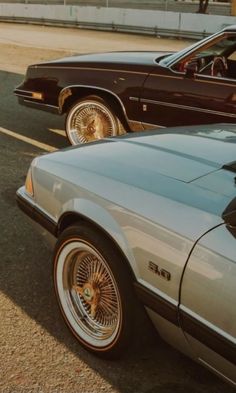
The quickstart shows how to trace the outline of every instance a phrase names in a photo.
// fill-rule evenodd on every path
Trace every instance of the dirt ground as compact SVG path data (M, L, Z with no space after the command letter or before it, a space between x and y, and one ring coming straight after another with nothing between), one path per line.
M0 69L2 70L23 73L27 65L51 59L79 53L100 52L100 51L147 50L156 51L160 50L173 51L182 49L191 43L191 41L183 40L166 39L149 36L104 32L97 32L85 30L73 29L67 29L39 26L0 23Z

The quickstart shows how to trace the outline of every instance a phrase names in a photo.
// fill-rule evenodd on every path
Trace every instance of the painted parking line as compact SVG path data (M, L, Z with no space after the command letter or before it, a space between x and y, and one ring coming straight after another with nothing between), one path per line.
M50 152L58 150L58 149L53 146L52 146L45 144L33 139L22 135L9 130L4 128L0 127L0 133L10 136L16 139L24 142L39 148L46 151Z
M51 132L61 136L66 137L66 135L65 131L59 129L55 129L49 128L48 130Z

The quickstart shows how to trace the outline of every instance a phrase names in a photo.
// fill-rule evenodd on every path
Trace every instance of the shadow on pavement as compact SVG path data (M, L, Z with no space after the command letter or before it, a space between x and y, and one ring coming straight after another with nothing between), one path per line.
M51 145L57 148L62 148L70 145L65 137L57 134L50 130L58 129L60 130L64 130L64 116L60 116L35 109L28 108L18 104L17 98L13 92L14 88L21 83L23 79L23 75L1 71L0 72L1 101L0 126L9 130L39 141L39 142Z

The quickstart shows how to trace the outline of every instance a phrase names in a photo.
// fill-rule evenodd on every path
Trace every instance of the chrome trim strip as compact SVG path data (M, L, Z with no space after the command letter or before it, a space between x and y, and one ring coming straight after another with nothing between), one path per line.
M178 302L171 298L167 295L153 287L143 280L138 280L140 281L134 283L134 287L136 294L138 298L144 305L146 307L152 310L173 324L179 327L178 312Z
M44 103L43 98L37 98L32 96L33 93L30 93L26 95L27 94L17 94L15 93L17 97L20 97L28 99L31 98L33 100L38 100L34 102L40 101L38 102L43 103Z
M138 279L138 283L152 292L165 300L173 305L177 307L179 303L178 302L178 301L170 297L166 294L150 284L146 281L142 279Z
M100 71L108 72L117 72L133 74L144 75L148 75L148 72L133 71L118 69L107 68L89 67L83 67L77 66L79 67L67 66L55 66L57 65L48 66L44 65L46 66L38 66L34 68L45 69L64 69L69 70L73 69L78 70Z
M232 344L236 345L236 338L227 333L223 330L217 327L211 323L200 316L199 315L183 305L180 305L179 309L192 317L193 319L198 321L203 325L220 335L229 341L233 343Z
M128 123L130 123L131 120L128 118L125 107L118 95L107 89L99 87L92 85L71 85L64 87L60 92L60 93L58 97L58 102L60 102L60 97L63 96L65 90L67 90L73 88L84 88L100 90L110 94L114 96L119 102L121 106L125 117ZM61 108L59 107L58 108L61 112Z
M33 94L37 93L42 94L42 91L36 91L38 90L31 91L27 90L15 89L14 92L14 94L20 97L23 97L30 98L43 101L43 98L37 98L33 97Z
M139 98L137 97L129 97L129 100L132 101L138 102L139 100Z
M150 73L149 76L156 77L166 78L173 79L177 79L182 80L184 79L184 74L180 74L183 75L183 76L178 76L168 75L158 74Z
M233 87L235 83L235 81L230 79L231 78L223 78L221 77L217 78L213 76L209 75L205 75L200 73L196 73L195 78L193 78L194 81L202 83L219 84L225 86ZM181 80L185 79L185 75L184 73L180 73L173 70L170 71L174 72L179 75L179 74L183 76L175 76L171 75L155 74L151 73L150 76L155 77L167 78L172 79L177 79ZM232 83L228 83L224 81L232 81ZM203 78L203 80L201 79L199 78ZM218 79L217 80L217 81L214 80Z
M32 91L27 91L29 90L25 91L27 90L17 89L17 87L14 91L15 94L18 94L18 92L22 93L26 93L31 94L34 92Z
M236 114L229 113L225 112L221 112L208 109L194 107L185 105L175 104L167 102L152 100L141 98L140 101L141 102L164 106L177 108L181 109L207 113L215 115L228 117L235 118L236 118Z
M163 129L167 127L165 126L164 126L156 124L142 122L143 126L145 126L155 128L163 128Z
M216 353L224 358L230 362L236 365L235 349L236 345L236 338L232 336L218 327L203 318L183 305L180 305L178 315L181 327L184 332L206 346Z
M226 376L226 375L222 373L218 370L212 366L207 362L200 357L197 359L202 363L203 363L205 367L209 368L212 372L217 373L222 379L222 377L227 380L227 381L235 386L236 386L235 380L234 382L231 378L230 378Z
M216 84L217 85L219 84L224 86L235 87L235 80L232 80L232 83L227 83L223 81L227 80L231 80L228 78L222 78L220 77L216 80L218 81L210 80L202 80L197 76L199 76L204 79L204 78L209 79L209 78L216 79L216 77L209 76L200 74L196 74L195 82L196 81L202 83Z
M34 105L38 105L47 107L57 109L59 112L59 107L57 106L46 104L42 102L33 101L24 99L24 102L29 103Z
M25 94L21 93L14 93L15 95L19 97L23 97L24 99L24 97L28 98L32 98L32 93Z
M129 124L132 132L140 132L144 131L144 128L141 122L139 121L129 120Z

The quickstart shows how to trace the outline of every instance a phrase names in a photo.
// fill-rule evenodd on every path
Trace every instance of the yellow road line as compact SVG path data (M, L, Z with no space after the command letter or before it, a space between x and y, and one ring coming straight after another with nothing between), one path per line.
M66 135L65 131L62 130L49 128L48 131L49 129L49 131L61 136L66 137Z
M4 128L0 127L0 132L4 134L12 137L19 140L34 146L46 151L50 152L55 151L58 149L53 146L52 146L42 143L38 141L22 135L9 130Z

